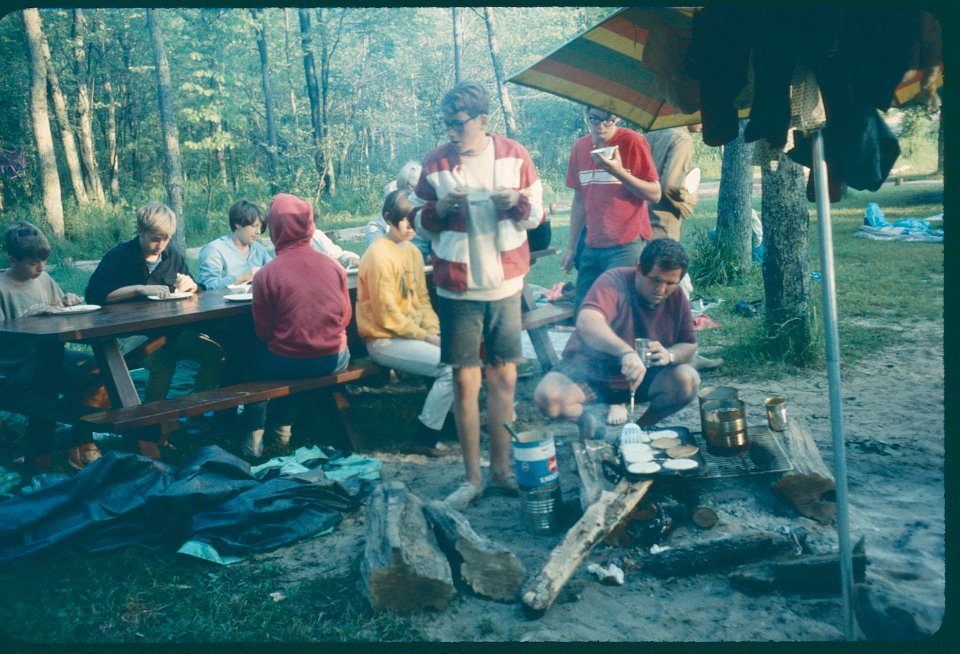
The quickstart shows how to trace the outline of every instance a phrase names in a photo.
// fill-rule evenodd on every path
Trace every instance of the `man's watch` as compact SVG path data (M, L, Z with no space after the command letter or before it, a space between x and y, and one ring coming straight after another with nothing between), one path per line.
M669 363L674 363L674 353L668 347L667 351L669 356Z

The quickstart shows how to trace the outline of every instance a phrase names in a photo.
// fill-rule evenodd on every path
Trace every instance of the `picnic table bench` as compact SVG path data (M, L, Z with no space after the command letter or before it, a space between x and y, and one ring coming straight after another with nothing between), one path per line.
M360 449L362 441L360 436L348 428L338 408L333 393L348 383L362 381L385 381L390 372L367 359L352 362L344 371L328 375L296 379L259 380L231 385L131 406L84 414L78 419L96 429L134 436L140 441L163 440L171 432L179 428L180 419L305 392L315 392L318 405L330 422L331 438L328 444L349 451Z

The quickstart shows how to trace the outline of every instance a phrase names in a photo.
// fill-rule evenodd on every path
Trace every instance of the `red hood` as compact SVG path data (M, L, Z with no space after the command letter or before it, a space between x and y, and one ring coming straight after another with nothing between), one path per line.
M285 248L301 244L308 244L315 230L313 219L313 208L311 204L292 195L280 193L276 195L271 204L267 220L270 236L278 253Z

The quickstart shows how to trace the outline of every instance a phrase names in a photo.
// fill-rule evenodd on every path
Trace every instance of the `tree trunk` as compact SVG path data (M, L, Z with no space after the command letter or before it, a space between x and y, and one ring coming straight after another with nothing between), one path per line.
M484 7L484 14L487 30L488 40L491 56L500 102L502 108L507 136L513 139L518 138L519 132L508 91L505 85L505 77L500 55L500 51L496 33L496 26L493 7Z
M165 180L169 205L177 217L177 225L174 237L174 245L181 253L185 253L184 196L184 185L178 132L173 108L170 69L166 54L161 29L154 9L147 9L147 16L156 67L158 98L165 155Z
M55 116L59 129L65 159L70 177L72 188L79 207L89 204L89 199L85 189L81 171L75 136L71 127L66 101L61 90L58 77L53 66L49 46L46 38L42 31L42 21L39 26L41 43L41 49L47 73L48 96L52 101Z
M939 114L938 140L937 155L937 173L943 173L944 169L944 112L941 110Z
M454 65L454 82L458 84L461 80L461 50L463 38L463 28L462 15L458 7L451 7L452 26Z
M320 131L322 147L324 152L324 177L327 190L330 195L336 195L336 178L332 160L332 143L329 129L330 103L330 80L332 59L343 33L343 22L346 15L346 11L340 8L339 21L336 29L331 31L327 28L324 8L317 8L322 47L321 54L321 68L319 81L321 105L321 127Z
M809 313L809 219L804 168L783 155L774 171L769 165L762 168L762 207L761 218L764 234L764 249L763 272L765 295L765 319L768 333L772 336L781 356L792 362L801 364L810 361L810 349L813 344L812 322Z
M293 119L294 129L294 134L299 134L299 125L298 108L295 90L295 86L290 54L290 37L289 8L284 8L284 33L285 55L288 85L290 89L290 93L291 115Z
M76 73L78 92L77 108L81 159L85 176L86 190L94 199L97 203L102 204L106 201L99 173L93 139L92 116L90 97L88 91L88 73L85 42L86 30L86 24L84 16L80 9L73 9L73 31Z
M108 154L108 163L110 174L110 185L111 203L116 205L120 202L119 181L119 164L117 140L116 101L112 88L112 84L109 79L105 79L103 84L107 99L107 132Z
M224 128L224 122L221 111L221 114L215 122L215 128L214 132L216 137L215 156L218 168L218 174L220 183L223 189L228 188L228 180L225 151L226 149L222 144L225 142L223 138ZM224 80L222 75L214 78L214 88L219 98L225 97L225 93L222 80Z
M718 249L731 257L741 275L749 271L752 264L752 233L751 222L752 214L753 168L752 162L753 144L743 141L744 121L740 121L738 137L727 144L723 153L720 186L718 196L716 242Z
M263 20L263 9L250 9L255 26L261 65L261 78L264 97L268 147L268 152L270 163L271 176L270 180L271 194L277 193L279 186L278 142L270 80L268 47L265 22Z
M302 45L304 68L308 97L310 103L315 167L318 175L318 180L316 194L318 198L324 189L326 164L323 151L321 147L322 137L322 126L319 85L317 79L315 61L312 46L312 38L310 32L310 18L309 9L298 9Z
M28 62L30 67L31 115L41 173L45 217L55 236L60 237L64 236L64 219L60 183L47 106L47 72L42 52L42 34L38 9L23 9L22 16L25 28Z

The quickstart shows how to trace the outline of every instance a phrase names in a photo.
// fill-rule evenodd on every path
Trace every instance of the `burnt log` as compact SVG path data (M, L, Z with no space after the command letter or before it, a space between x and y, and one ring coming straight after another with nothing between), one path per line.
M774 494L790 502L800 514L826 525L831 524L836 516L835 482L831 472L824 462L810 431L803 425L791 418L785 431L780 432L783 436L781 442L788 457L793 464L794 470L787 473L772 487Z
M761 531L725 535L711 540L697 542L688 547L671 547L656 554L650 554L628 564L631 570L640 569L659 578L678 577L708 572L716 569L741 565L745 562L782 556L795 550L797 542L792 536L778 533Z
M598 543L628 516L652 485L653 481L630 482L622 479L612 491L602 491L600 498L586 509L582 517L568 531L562 542L554 548L542 570L526 582L521 592L524 614L529 618L540 618L553 603L568 580Z
M368 527L364 556L359 566L362 587L373 608L412 612L428 608L443 609L456 593L449 564L445 556L440 550L424 515L422 501L407 490L402 482L393 481L380 484L374 491L366 513Z
M839 553L827 553L741 566L731 573L728 578L732 586L741 590L751 592L776 592L799 593L812 592L841 593L841 585ZM865 541L862 537L853 549L853 578L855 582L864 582L868 560L865 553Z
M528 573L526 568L508 548L476 533L462 513L439 501L431 501L424 506L425 515L432 526L440 548L447 556L455 577L460 579L478 595L502 602L518 602L520 588Z
M605 458L614 459L613 446L605 441L594 440L583 442L576 440L570 443L576 463L576 467L580 483L580 503L583 511L599 499L605 488L605 479L602 472L602 463Z

